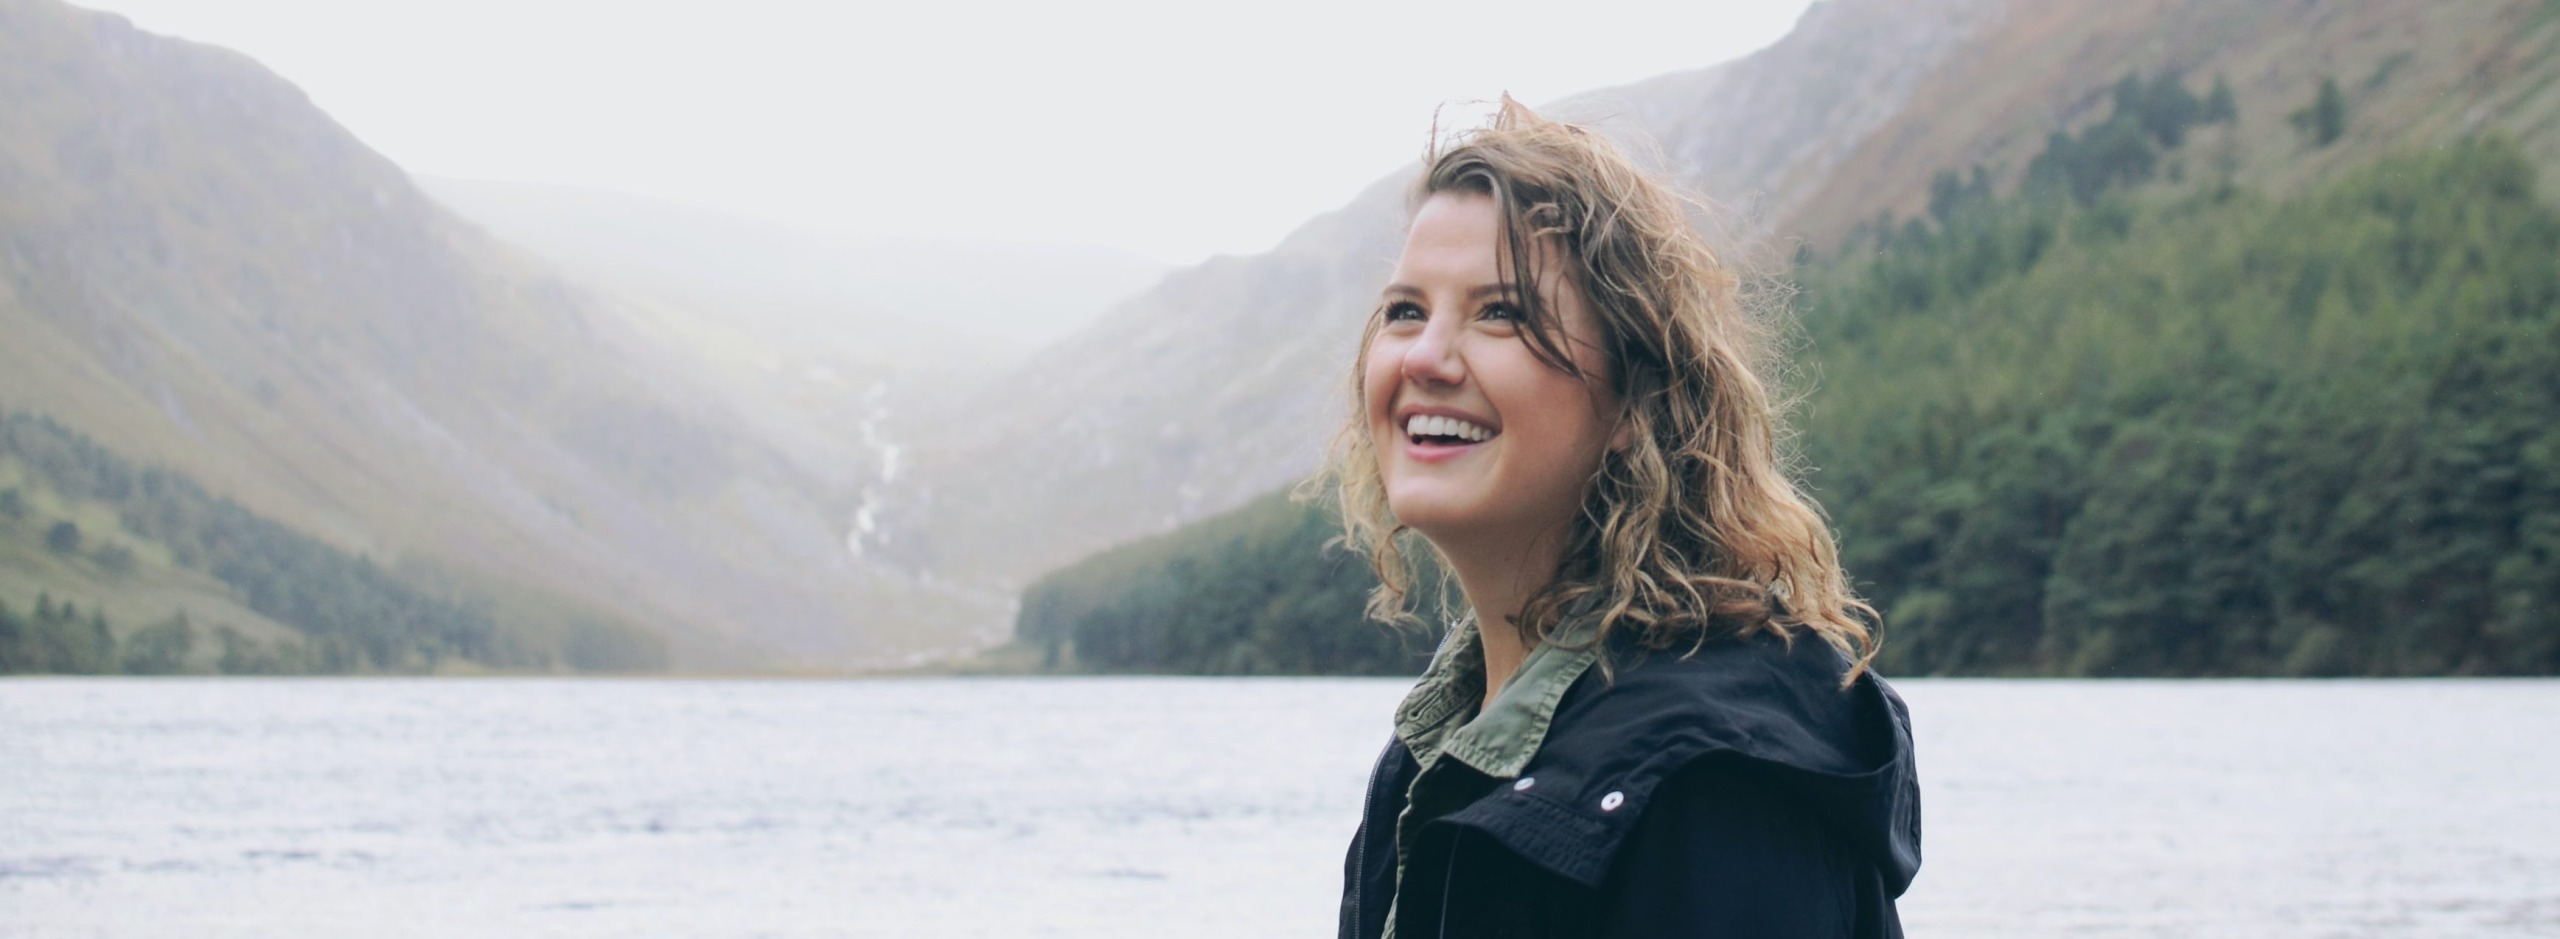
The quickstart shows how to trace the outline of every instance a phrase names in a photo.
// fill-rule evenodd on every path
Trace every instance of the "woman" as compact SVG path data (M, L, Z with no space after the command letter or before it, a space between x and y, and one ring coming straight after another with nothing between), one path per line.
M1370 613L1408 621L1421 552L1454 582L1467 608L1400 709L1346 861L1342 936L1899 936L1893 903L1918 867L1918 801L1905 708L1865 667L1874 650L1873 611L1851 594L1822 518L1782 471L1760 327L1740 302L1736 281L1688 225L1681 200L1592 131L1544 120L1507 98L1492 124L1433 155L1415 191L1410 233L1354 369L1354 407L1332 467L1350 542L1368 552L1382 580Z

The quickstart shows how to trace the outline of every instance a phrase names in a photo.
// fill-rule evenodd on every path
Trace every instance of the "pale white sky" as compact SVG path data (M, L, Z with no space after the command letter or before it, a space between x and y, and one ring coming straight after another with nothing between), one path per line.
M1177 263L1257 251L1419 154L1435 105L1509 92L1530 103L1733 59L1782 37L1810 0L1604 0L1408 5L1370 0L1270 0L1252 6L1187 0L1090 0L1078 3L851 3L769 0L684 4L625 0L77 0L126 15L146 29L242 50L288 78L368 143L416 174L579 184L873 234L1102 245Z

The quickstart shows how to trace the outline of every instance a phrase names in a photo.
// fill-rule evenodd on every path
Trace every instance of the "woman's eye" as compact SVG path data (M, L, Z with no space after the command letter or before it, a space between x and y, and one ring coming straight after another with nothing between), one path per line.
M1526 317L1518 307L1505 303L1489 304L1481 313L1481 318L1490 321L1518 323Z
M1420 321L1426 318L1424 312L1418 305L1408 302L1398 302L1387 305L1381 317L1388 322L1411 321Z

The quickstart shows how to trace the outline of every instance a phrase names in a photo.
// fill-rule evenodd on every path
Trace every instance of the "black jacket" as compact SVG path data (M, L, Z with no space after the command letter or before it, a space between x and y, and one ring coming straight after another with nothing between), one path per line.
M1372 775L1361 826L1347 854L1340 934L1345 939L1380 937L1394 895L1398 937L1899 937L1894 903L1919 867L1919 805L1907 711L1893 690L1870 675L1841 690L1844 658L1810 636L1788 644L1766 636L1653 653L1618 644L1607 652L1615 675L1594 667L1575 680L1560 701L1544 742L1518 780L1495 779L1456 764L1461 796L1419 827L1407 852L1407 884L1396 884L1396 822L1419 766L1400 741L1391 740Z

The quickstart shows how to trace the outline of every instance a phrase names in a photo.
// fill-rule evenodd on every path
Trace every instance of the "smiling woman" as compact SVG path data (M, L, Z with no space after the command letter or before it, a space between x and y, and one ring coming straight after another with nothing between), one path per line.
M1467 607L1398 713L1346 861L1342 936L1896 936L1895 902L1919 866L1918 803L1906 709L1865 666L1874 651L1873 611L1849 591L1826 525L1782 470L1763 325L1741 301L1736 279L1690 227L1682 200L1590 130L1545 120L1507 99L1490 125L1432 156L1416 191L1408 237L1353 370L1355 411L1338 438L1333 471L1349 541L1367 550L1382 582L1369 607L1378 619L1411 621L1418 551L1451 575Z

